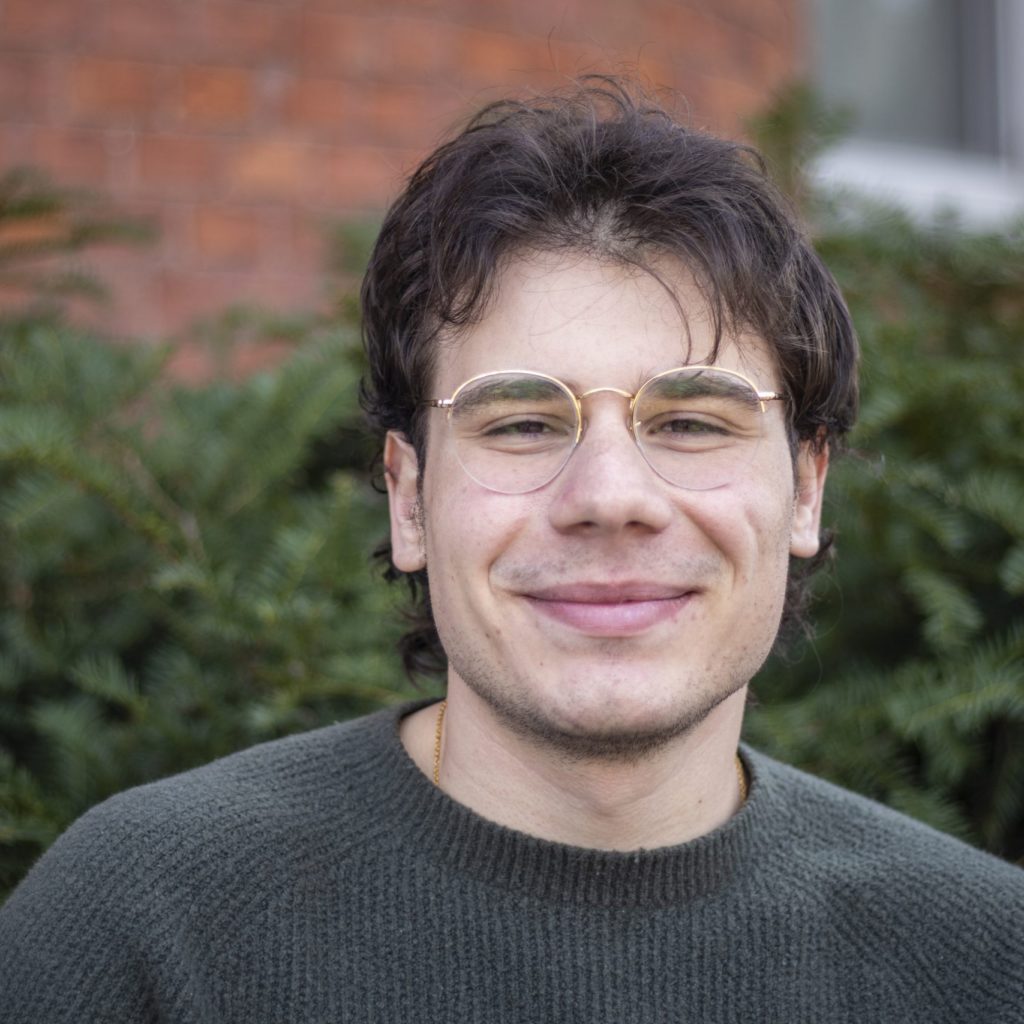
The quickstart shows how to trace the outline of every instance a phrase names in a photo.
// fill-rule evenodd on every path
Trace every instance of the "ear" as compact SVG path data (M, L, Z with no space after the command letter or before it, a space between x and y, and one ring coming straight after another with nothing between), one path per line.
M796 464L796 493L791 533L790 553L797 557L809 558L817 554L820 546L819 536L823 496L829 458L827 444L823 443L819 451L811 442L801 442Z
M396 568L405 572L413 572L426 567L425 541L421 521L418 485L419 469L416 453L412 445L400 434L390 431L386 435L384 449L384 464L389 506L392 560Z

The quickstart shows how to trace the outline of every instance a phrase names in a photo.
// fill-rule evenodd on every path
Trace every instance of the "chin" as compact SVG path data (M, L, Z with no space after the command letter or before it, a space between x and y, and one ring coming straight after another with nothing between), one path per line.
M482 695L506 726L535 744L574 760L636 761L652 754L699 727L722 702L739 688L742 684L720 692L693 693L687 700L665 700L663 692L644 698L634 691L624 694L621 686L601 700L592 693L556 706L544 701L494 699L494 694Z

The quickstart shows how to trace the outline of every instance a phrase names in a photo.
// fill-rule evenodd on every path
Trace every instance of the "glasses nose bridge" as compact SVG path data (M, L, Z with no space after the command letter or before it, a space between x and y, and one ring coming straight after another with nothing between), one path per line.
M610 392L621 396L629 400L631 406L635 395L622 389L610 386L605 386L588 390L576 396L578 401L582 402L583 399L595 394L605 392Z
M579 420L579 431L577 443L583 440L586 430L588 420L583 411L583 400L593 395L608 392L619 396L627 400L627 412L625 418L625 423L630 435L635 443L636 439L633 421L633 410L637 393L631 393L623 389L611 386L604 386L590 389L574 396L578 410Z

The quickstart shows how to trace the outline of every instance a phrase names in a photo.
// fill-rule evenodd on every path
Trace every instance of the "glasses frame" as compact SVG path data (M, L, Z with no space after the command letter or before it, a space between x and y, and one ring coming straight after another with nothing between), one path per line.
M633 393L611 386L593 388L577 395L569 385L557 377L533 370L515 369L491 371L473 376L460 384L448 399L425 399L419 404L446 411L446 421L450 424L452 410L460 394L468 387L487 378L519 374L544 380L556 385L572 399L576 414L576 435L565 459L551 477L527 491L507 492L491 487L478 480L463 465L463 470L481 486L496 493L530 493L545 486L557 477L568 463L583 437L585 425L582 403L584 399L598 393L611 392L629 400L628 429L641 456L655 474L673 486L682 487L667 478L652 464L637 437L635 409L638 401L646 389L664 377L681 372L709 371L735 378L743 383L756 396L762 414L767 413L767 403L786 400L784 393L759 389L752 380L740 372L715 366L702 364L677 366L660 372L649 378Z

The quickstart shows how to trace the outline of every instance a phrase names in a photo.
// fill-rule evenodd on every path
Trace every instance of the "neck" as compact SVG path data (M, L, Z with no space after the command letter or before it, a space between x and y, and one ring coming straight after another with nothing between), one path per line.
M735 758L745 699L745 688L721 703L693 730L634 760L573 758L510 730L462 681L452 680L441 736L438 782L448 795L489 820L544 839L595 849L628 850L679 844L715 830L737 811L742 802ZM402 739L412 758L428 776L433 776L438 707L434 704L408 717L402 725Z

